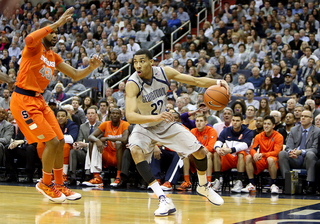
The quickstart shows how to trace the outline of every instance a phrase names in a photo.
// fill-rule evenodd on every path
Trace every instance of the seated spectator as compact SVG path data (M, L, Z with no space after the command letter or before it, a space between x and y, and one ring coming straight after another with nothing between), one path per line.
M312 93L315 93L319 88L320 87L318 82L312 75L308 75L305 80L305 87L308 86L310 86L312 89Z
M291 95L293 94L291 93L300 93L300 89L298 87L295 83L292 83L292 77L290 73L288 73L284 75L285 79L285 83L279 85L278 91L277 92L279 97L287 97Z
M281 57L281 53L278 49L278 44L276 42L272 42L271 46L271 50L267 53L267 57L268 56L272 59L273 63L274 64L279 65L279 64Z
M251 82L254 86L255 88L259 89L262 85L264 83L264 79L266 78L260 77L260 71L258 67L254 67L253 69L252 67L252 74L253 76L248 78L247 82Z
M121 53L118 55L117 59L120 63L124 65L129 64L132 62L133 54L129 51L128 50L127 46L126 44L122 44L121 49Z
M69 104L66 104L61 107L61 108L67 111L68 113L68 119L69 119L74 122L78 125L79 128L81 124L82 124L80 119L79 116L78 116L74 114L74 110L73 106ZM59 111L57 110L55 110L54 109L55 114ZM56 101L55 103L56 107L57 107L57 105ZM53 107L51 106L52 110L53 109L55 108ZM50 102L50 104L54 104L52 103ZM56 108L57 109L59 108L57 108Z
M67 99L67 95L64 92L65 89L62 83L57 83L54 88L53 93L53 99L55 99L58 103L63 101Z
M228 83L230 90L230 92L232 92L234 87L233 80L233 78L231 74L226 74L223 79Z
M250 154L246 156L246 171L249 179L249 183L246 187L241 190L241 192L247 192L247 193L256 191L256 186L254 176L254 174L257 175L265 169L268 169L271 179L271 193L279 193L279 189L276 184L276 180L278 167L278 153L282 150L283 146L283 138L281 134L273 130L275 123L275 119L271 116L265 116L263 126L264 131L261 133L255 136L253 144L250 151Z
M257 55L255 54L253 54L249 62L246 66L245 69L247 70L251 70L256 67L259 68L260 65L258 61L257 60ZM260 70L259 71L260 73Z
M213 189L216 191L221 191L221 185L220 181L221 173L222 172L229 170L233 168L237 168L237 179L231 191L235 193L240 193L243 187L242 183L244 179L245 165L244 159L248 152L252 141L253 135L252 131L242 124L243 118L242 114L236 112L232 117L232 127L229 127L223 130L219 136L217 141L214 146L214 176ZM223 143L227 143L225 147L223 147Z
M223 109L222 118L223 121L214 125L213 128L217 131L217 135L219 136L222 130L232 125L231 121L232 119L233 112L232 108L228 107L227 107Z
M205 77L215 79L222 79L222 76L218 74L217 73L217 69L215 65L211 65L209 68L209 71ZM230 84L229 87L230 89Z
M232 108L233 113L242 113L240 114L245 115L246 110L246 106L244 102L240 100L235 101L231 106L231 110Z
M206 76L209 71L211 66L213 65L208 63L207 63L205 58L204 56L200 56L199 58L199 62L197 68L197 72L201 77Z
M306 100L305 105L309 105L312 113L313 113L313 117L316 117L319 113L320 115L320 110L316 109L315 108L315 101L311 99L307 99L309 100ZM314 125L314 120L313 123Z
M226 57L226 63L230 65L236 64L238 60L238 55L235 55L234 50L234 48L233 47L229 47L228 50L228 55Z
M196 44L192 43L191 43L189 47L190 49L191 50L187 52L186 57L192 59L200 58L199 57L200 55L199 54L196 50Z
M302 113L301 125L292 128L289 135L286 145L286 150L279 153L279 161L281 174L285 179L285 174L290 171L290 168L307 168L307 176L308 186L306 190L307 194L315 194L315 172L314 168L317 160L318 137L320 133L320 129L316 127L312 124L313 120L313 116L312 112L304 110Z
M301 116L304 109L305 108L301 105L299 105L295 107L294 112L295 123L293 124L297 125L301 124Z
M259 116L264 117L268 115L270 115L270 110L268 100L266 98L262 98L260 101L260 102L257 112L256 116L258 117Z
M246 82L245 76L241 74L238 78L238 82L239 84L233 88L232 95L237 96L244 96L245 94L247 89L254 89L254 87L252 83L250 82Z
M4 89L2 93L3 98L2 96L0 99L0 107L4 108L6 110L10 109L10 102L11 98L10 95L10 91L8 89Z
M246 117L243 121L243 124L247 126L247 128L251 130L255 130L256 129L256 125L255 116L257 110L253 105L249 105L248 107L247 105L246 115L245 113Z
M268 96L269 102L269 107L271 111L273 110L277 110L281 108L281 107L285 107L278 101L276 101L277 95L275 92L269 92Z
M262 63L264 63L261 68L261 76L264 77L271 76L273 74L271 61L269 60L264 60L264 62Z
M280 67L276 65L273 66L272 82L278 87L283 83L284 83L284 78L280 73Z
M69 98L81 92L86 90L86 87L84 85L73 79L71 80L72 82L68 84L66 88L65 87L64 91L67 96L67 98Z
M308 85L305 87L304 96L301 97L298 102L299 104L304 105L307 99L313 99L311 100L315 99L313 97L313 90L311 86Z
M287 65L284 60L280 60L279 66L280 68L280 73L283 77L284 76L289 73L290 73L290 69L288 69Z
M165 53L165 60L161 61L159 64L159 66L172 66L173 64L173 60L174 60L171 55L171 52L168 50L166 50Z
M220 56L218 62L220 63L217 66L217 73L221 75L222 76L223 76L228 73L230 73L231 69L229 64L226 63L226 58L224 56Z
M247 90L245 95L247 99L245 100L246 106L247 107L251 105L255 107L257 110L259 107L259 101L257 100L252 99L254 98L254 91L253 89L249 89Z
M15 136L15 132L14 127L12 124L5 120L7 117L7 113L5 109L1 107L0 108L0 120L1 124L0 131L0 166L2 166L2 168L5 164L5 146L9 144L10 144L11 138L14 138Z
M121 178L120 177L123 150L128 140L128 131L129 123L125 121L121 120L121 114L120 109L114 108L111 112L111 121L107 121L102 123L88 138L91 143L89 145L89 151L87 152L85 169L90 169L90 172L93 173L95 179L96 178L101 179L100 174L102 167L117 166L117 175L114 183L111 184L111 186L117 186L120 182ZM102 157L98 157L98 158L93 155L97 153L102 153ZM83 186L84 185L90 186L91 184L89 180L89 185L87 182L83 182ZM105 134L101 137L99 136L103 133Z
M86 116L87 113L87 109L91 107L94 103L93 104L93 99L90 97L88 96L84 98L83 103L81 107L83 110Z
M35 164L38 160L40 162L37 152L36 148L38 143L28 144L25 138L20 129L18 129L18 133L14 141L7 145L5 149L6 163L5 161L6 169L6 173L9 175L3 180L7 182L15 181L22 183L33 183L33 177L35 170ZM18 181L18 179L14 159L17 159L16 165L19 164L25 164L27 176L24 180Z
M306 47L305 50L305 56L301 58L300 63L300 68L304 66L307 66L308 64L308 60L311 58L313 58L316 63L319 59L316 57L318 56L312 55L312 51L310 47Z
M294 56L293 58L293 51L292 49L288 49L286 52L286 57L284 58L283 59L286 64L288 69L292 69L292 68L296 70L298 69L298 58L297 60Z
M81 123L85 123L86 122L86 118L85 114L83 110L80 106L80 100L76 98L73 98L72 101L72 105L74 110L73 114L79 117L81 121Z
M293 113L293 112L295 108L297 103L296 100L292 99L289 99L287 102L287 112L289 112Z
M298 76L302 82L305 82L307 76L308 76L312 75L315 71L314 67L315 63L315 60L312 58L310 58L307 65L301 67L298 72L297 71ZM317 76L316 77L317 79Z

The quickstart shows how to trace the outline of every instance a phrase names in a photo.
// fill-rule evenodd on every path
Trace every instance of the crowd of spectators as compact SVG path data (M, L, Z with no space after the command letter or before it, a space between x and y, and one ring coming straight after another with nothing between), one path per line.
M265 169L269 169L271 180L271 193L278 193L277 169L283 178L290 168L307 168L307 178L306 193L314 194L320 185L315 177L320 171L319 149L318 141L320 130L320 84L319 23L320 17L318 5L311 0L281 2L269 1L244 1L231 7L227 1L211 22L206 21L198 36L189 34L184 42L175 44L173 53L166 49L164 61L154 58L154 66L170 66L182 73L197 77L224 79L229 83L232 99L229 106L222 111L211 111L202 100L206 89L171 81L166 109L174 114L175 120L191 130L208 150L208 180L212 180L215 191L221 191L222 172L232 168L238 168L238 175L232 191L237 192L247 192L255 190L254 175ZM206 1L167 1L156 4L137 0L128 1L76 1L73 19L60 28L57 45L52 49L74 68L85 68L94 54L100 55L104 62L86 78L99 80L96 87L100 96L99 101L86 96L75 96L86 89L85 82L78 83L56 70L43 96L56 115L66 139L64 167L65 181L74 185L78 179L76 171L79 167L86 170L86 176L82 184L91 187L103 187L103 179L100 174L103 167L116 167L117 175L112 187L126 187L130 179L133 163L129 150L125 147L133 125L125 122L125 83L121 82L116 90L109 88L102 92L102 80L117 71L124 65L132 63L133 54L141 48L148 48L162 40L170 44L170 33L186 21L191 20L193 25L196 13L208 6ZM39 28L39 24L45 20L55 21L68 7L62 1L39 3L35 6L26 0L24 4L17 4L13 10L5 10L1 16L0 70L14 78L19 74L19 61L24 45L24 39L31 32ZM36 162L41 158L41 144L28 145L10 113L10 95L13 89L2 83L0 105L0 166L6 166L6 181L17 181L14 159L22 160L27 172L26 182L32 182ZM194 172L191 157L183 159L183 170L177 155L157 144L151 164L154 174L165 190L172 190L172 185L176 185L182 172L185 179L177 190L191 190L190 171ZM233 143L240 142L239 146L231 146L226 139L226 133L231 133ZM110 79L110 84L122 79L126 70ZM106 130L115 131L115 135L96 138ZM72 98L69 104L60 106L59 102ZM96 159L97 152L103 152L102 160ZM174 162L180 169L169 168ZM169 170L164 170L163 163L167 163ZM276 139L271 145L267 144L270 139ZM245 188L243 184L247 178L249 183ZM138 186L145 189L143 180ZM242 139L242 133L247 133L246 138ZM211 138L203 137L206 132ZM162 156L170 158L161 160Z

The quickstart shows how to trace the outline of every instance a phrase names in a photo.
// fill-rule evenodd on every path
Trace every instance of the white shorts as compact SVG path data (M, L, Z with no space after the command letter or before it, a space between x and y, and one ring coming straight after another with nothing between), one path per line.
M172 150L178 153L178 154L182 159L193 153L199 150L203 146L192 133L180 124L178 123L170 123L162 122L157 125L150 127L143 127L137 123L134 128L129 138L129 146L131 150L135 146L140 147L144 153L147 161L150 160L156 143L159 143Z

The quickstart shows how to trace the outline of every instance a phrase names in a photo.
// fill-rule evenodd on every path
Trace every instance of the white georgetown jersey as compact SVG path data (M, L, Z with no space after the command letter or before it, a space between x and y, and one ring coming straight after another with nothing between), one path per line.
M170 85L162 67L152 67L152 79L149 81L140 78L136 71L129 77L128 81L135 82L139 89L139 93L137 97L137 101L138 113L145 115L157 115L165 111L166 111L167 99L167 92L170 88ZM153 122L142 124L140 125L144 127L149 127L154 126L160 123L161 122Z

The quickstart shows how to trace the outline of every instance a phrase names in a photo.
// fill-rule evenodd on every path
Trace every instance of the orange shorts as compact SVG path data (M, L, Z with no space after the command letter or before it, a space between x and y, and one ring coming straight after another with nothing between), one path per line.
M233 168L237 168L238 159L238 154L242 154L245 162L245 156L246 158L247 153L243 151L242 151L238 153L237 153L236 157L230 154L228 154L224 156L220 156L221 164L221 172L223 172L229 170Z
M71 146L70 144L65 143L64 146L64 164L69 164L69 157ZM37 145L37 152L40 159L42 160L42 155L45 148L45 143L43 142L39 142Z
M64 137L60 127L54 114L50 107L45 103L44 99L41 95L37 97L28 96L24 95L14 92L11 97L10 109L15 120L20 129L24 135L29 144L37 142L46 142L51 140L57 136L59 140L63 139Z
M267 158L265 158L263 158L257 162L252 163L254 164L254 174L257 175L261 172L266 169L268 169L268 165ZM277 168L277 169L279 168L278 165L278 157L275 157L272 156L268 157L268 158L272 158L274 161Z
M102 155L102 157L103 167L106 168L111 166L116 167L117 165L116 150L112 150L107 147L104 147L104 151Z

